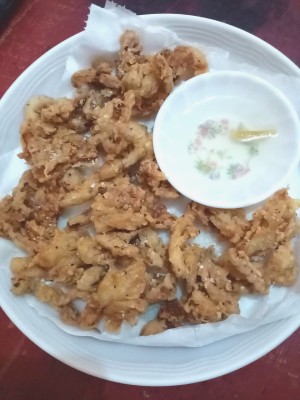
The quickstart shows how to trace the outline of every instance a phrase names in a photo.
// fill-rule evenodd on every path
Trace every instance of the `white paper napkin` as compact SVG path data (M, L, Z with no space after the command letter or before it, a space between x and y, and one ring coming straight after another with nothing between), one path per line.
M254 329L261 325L292 316L300 313L300 278L293 288L272 287L268 296L245 296L240 300L241 314L230 316L226 321L189 327L182 327L170 330L158 335L147 337L140 337L139 332L144 323L153 318L157 310L157 306L151 306L145 315L141 316L137 325L132 327L125 323L119 334L111 334L103 331L103 325L98 326L102 333L98 331L82 331L77 328L66 325L60 321L56 312L45 304L41 303L31 296L27 296L23 299L42 316L51 320L61 329L70 334L80 336L91 336L100 340L107 340L149 346L178 346L199 347L235 335ZM58 97L71 93L70 77L75 71L87 67L95 56L102 55L110 60L116 56L119 46L119 37L125 29L134 29L140 34L145 53L152 53L184 43L175 33L165 28L151 26L144 20L122 7L117 6L111 2L107 2L106 7L102 8L92 5L84 34L80 37L80 41L71 51L66 64L66 68L62 81L57 90ZM286 94L300 113L300 79L280 74L271 74L267 71L260 70L255 65L239 64L231 60L230 54L220 49L204 47L199 44L191 43L204 51L207 56L211 70L240 70L253 73L271 82ZM0 170L5 178L0 180L0 196L7 194L17 183L19 177L26 167L24 163L16 157L17 150L0 157ZM9 273L10 258L20 253L17 248L4 239L0 239L0 252L1 256L0 279ZM299 171L296 171L290 181L290 194L300 198ZM296 243L297 256L300 254L300 243L297 238ZM206 245L210 243L206 237ZM178 203L178 209L182 208Z

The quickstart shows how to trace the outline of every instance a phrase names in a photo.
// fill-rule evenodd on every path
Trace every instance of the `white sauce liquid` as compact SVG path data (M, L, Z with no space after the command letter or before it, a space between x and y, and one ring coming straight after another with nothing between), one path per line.
M254 166L260 151L260 144L264 139L260 139L247 142L238 141L231 138L232 131L237 129L241 123L230 121L226 118L215 120L209 119L200 124L192 140L189 144L188 149L189 154L193 157L194 165L198 172L213 180L235 180L248 174Z

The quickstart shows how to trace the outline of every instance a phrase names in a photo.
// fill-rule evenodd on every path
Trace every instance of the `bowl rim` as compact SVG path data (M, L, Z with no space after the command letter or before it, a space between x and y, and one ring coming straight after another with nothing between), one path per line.
M264 201L281 188L285 186L288 179L298 165L300 157L300 121L294 106L282 91L266 80L260 77L248 72L232 70L223 70L219 71L211 71L201 74L181 83L174 91L170 93L158 112L155 121L153 131L153 144L154 152L158 165L173 187L180 193L191 200L210 207L225 209L242 208L254 205ZM195 93L195 88L200 89L201 84L210 84L215 88L215 82L221 79L226 79L234 85L246 83L253 84L256 90L266 90L269 97L280 101L288 118L293 124L294 128L293 135L293 141L290 145L295 151L292 158L282 157L285 161L285 173L278 181L274 179L272 185L266 190L262 187L262 191L258 193L252 191L247 199L239 200L236 197L227 199L226 202L218 200L218 195L215 199L207 197L205 189L198 192L188 177L188 172L184 182L177 180L179 166L171 171L171 167L166 160L167 150L163 144L162 137L172 133L167 129L172 129L172 126L176 125L176 115L174 116L175 122L168 124L167 119L174 101L178 102L182 98L190 93ZM219 186L219 181L212 180L209 182L203 178L201 189L210 185L218 190ZM174 159L180 160L180 153L174 154ZM234 181L234 185L240 185L240 181ZM214 97L216 97L216 91L214 90ZM274 157L279 157L274 152ZM200 94L199 98L203 99Z

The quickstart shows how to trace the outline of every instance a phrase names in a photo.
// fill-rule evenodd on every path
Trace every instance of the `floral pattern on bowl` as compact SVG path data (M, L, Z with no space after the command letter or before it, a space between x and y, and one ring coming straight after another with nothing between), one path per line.
M188 152L195 160L194 164L196 169L202 174L207 176L210 180L226 179L233 180L238 179L249 173L251 169L251 160L259 153L258 142L239 142L235 141L230 137L232 130L236 128L236 124L232 124L228 119L224 118L219 120L215 120L209 119L199 125L197 132L193 141L189 143ZM238 128L242 125L238 123Z

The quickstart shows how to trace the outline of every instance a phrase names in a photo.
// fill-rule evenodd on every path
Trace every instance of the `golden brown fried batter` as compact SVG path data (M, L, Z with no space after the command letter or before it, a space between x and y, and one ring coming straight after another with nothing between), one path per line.
M173 326L179 326L186 322L193 323L215 322L226 318L231 314L235 314L239 312L238 297L235 292L231 281L228 277L228 272L216 263L212 249L203 249L197 245L187 245L182 255L184 264L187 271L183 277L186 284L185 294L180 301L178 301L171 306L171 311L175 306L175 310L170 312L167 303L165 303L159 314L159 318L166 320Z
M55 134L49 139L45 139L38 136L33 136L27 126L22 130L24 146L24 152L20 154L20 158L24 158L32 167L33 175L41 182L48 180L52 177L56 179L62 176L66 169L79 162L86 162L97 159L98 153L94 146L90 146L83 136L78 134L74 131L63 127L58 128Z
M54 286L49 286L43 283L38 283L35 288L34 290L34 294L38 300L43 301L41 302L47 303L55 307L60 307L65 305L69 303L70 299L68 295L58 288L52 287Z
M148 228L146 228L139 231L136 236L135 242L139 249L146 265L146 278L147 282L144 296L150 303L155 302L174 299L176 295L176 280L174 275L171 270L168 260L166 247L155 230Z
M186 324L188 321L188 317L184 309L182 304L179 300L175 299L174 300L162 302L160 308L158 315L158 320L160 321L164 321L163 327L165 324L168 328L172 328L180 326Z
M132 324L136 322L138 315L146 310L147 302L141 298L146 286L145 271L145 265L141 259L129 261L127 266L120 269L115 268L111 268L100 283L97 292L97 300L102 308L102 312L106 319L107 328L114 330L125 320Z
M198 270L194 288L190 296L183 306L186 312L192 315L192 318L189 314L189 320L196 322L212 322L227 318L227 315L239 313L238 298L234 293L232 283L228 276L228 272L218 265L216 263L213 259L206 257L202 263L198 263Z
M175 199L179 197L179 193L170 185L165 176L160 170L158 165L155 160L151 159L144 159L140 164L138 172L138 181L141 185L145 185L150 188L151 191L158 197L166 198Z
M240 281L250 287L250 291L266 294L268 291L268 286L265 281L263 276L262 267L263 266L261 262L251 261L248 255L242 250L238 250L234 248L230 248L222 255L219 261L222 266L228 271L231 277L238 282Z
M278 191L260 208L254 213L249 229L246 233L242 241L237 244L238 248L245 251L250 256L259 253L263 253L271 249L276 249L278 246L286 241L290 241L295 235L297 230L296 221L296 210L299 206L299 201L290 198L286 189L283 189Z
M113 233L99 234L94 237L96 241L104 250L109 250L114 257L124 257L135 258L139 256L139 251L137 247L131 244L125 239L121 238L119 233L111 232Z
M104 271L108 269L109 266L113 266L115 263L115 259L110 252L106 251L105 249L101 247L94 237L85 236L79 238L77 242L77 255L85 264L90 265L102 266Z
M165 320L160 320L156 319L150 321L146 324L143 327L140 334L142 336L147 336L156 334L161 333L167 329L168 329L167 324Z
M202 225L207 226L211 225L213 227L225 238L229 239L232 243L236 243L241 240L244 236L249 226L249 222L247 220L245 216L245 211L242 209L218 209L209 207L193 202L190 209L192 209Z
M163 102L174 87L172 70L163 55L157 54L157 55L140 58L136 63L131 65L129 69L124 73L121 79L122 92L126 92L130 90L134 93L135 99L135 104L133 110L133 116L138 117L147 116L152 114L159 109Z
M119 60L117 69L117 73L119 77L124 76L124 73L128 71L132 65L136 64L141 53L142 48L139 35L134 31L130 30L126 30L120 37L120 45Z
M107 180L115 177L124 171L133 166L141 159L142 159L146 152L147 139L146 134L146 128L143 126L135 122L130 122L125 125L119 125L119 132L121 131L122 138L126 141L126 146L123 150L127 150L126 154L120 153L115 159L115 153L113 157L107 157L106 161L103 166L100 167L99 172L99 178L102 180Z
M142 49L139 38L135 32L131 31L126 31L121 37L120 42L121 46L120 55L120 60L117 69L117 73L121 81L122 92L133 90L135 97L135 104L133 110L133 115L138 117L150 115L154 112L157 111L174 86L174 82L178 79L187 79L207 71L208 67L205 56L198 50L194 48L186 46L177 46L173 51L166 50L158 54L150 56L145 56L141 54Z
M72 79L72 83L74 87L78 89L84 86L91 86L100 89L106 88L111 89L118 91L120 87L120 82L117 76L113 75L113 69L111 65L107 62L100 59L96 59L93 63L91 68L84 70L79 71L73 74Z
M189 269L185 262L184 258L183 247L188 239L193 238L199 233L194 224L194 216L189 210L175 222L171 230L171 234L169 246L169 259L174 273L177 278L187 279L189 275Z
M173 50L166 50L162 52L172 70L173 74L174 80L179 79L188 79L208 71L208 64L206 58L203 53L199 50L195 48L188 46L178 46Z
M148 266L152 267L165 268L167 261L167 247L163 244L162 240L158 234L155 230L149 228L145 228L137 232L136 236L134 239L143 257L144 261Z
M267 257L267 260L264 266L263 273L264 278L268 285L273 284L282 285L287 286L295 284L297 276L297 268L294 250L292 245L288 242L281 245L273 252L270 257Z
M76 266L80 266L82 262L77 254L77 241L80 237L78 233L74 231L69 232L56 230L53 238L50 243L45 244L41 245L37 254L33 258L33 263L43 268L59 268L67 265Z
M35 253L40 242L46 242L53 237L60 208L59 204L61 195L61 191L57 186L55 182L51 182L46 186L41 185L33 176L30 170L24 173L20 180L18 185L14 190L11 196L6 196L0 203L0 236L11 239L30 254Z
M103 233L115 230L122 230L133 231L138 229L147 225L146 215L147 211L144 205L145 192L140 188L132 184L122 184L118 186L115 186L102 195L100 194L96 197L91 207L92 209L91 220L97 233Z
M27 118L23 124L21 130L21 140L23 151L18 157L25 159L32 168L32 173L35 178L42 182L52 179L57 179L61 177L70 166L80 162L87 162L96 159L98 155L97 149L82 135L81 127L75 123L79 118L76 102L68 99L60 99L56 100L48 98L43 98L40 105L34 97L28 104L26 112Z

